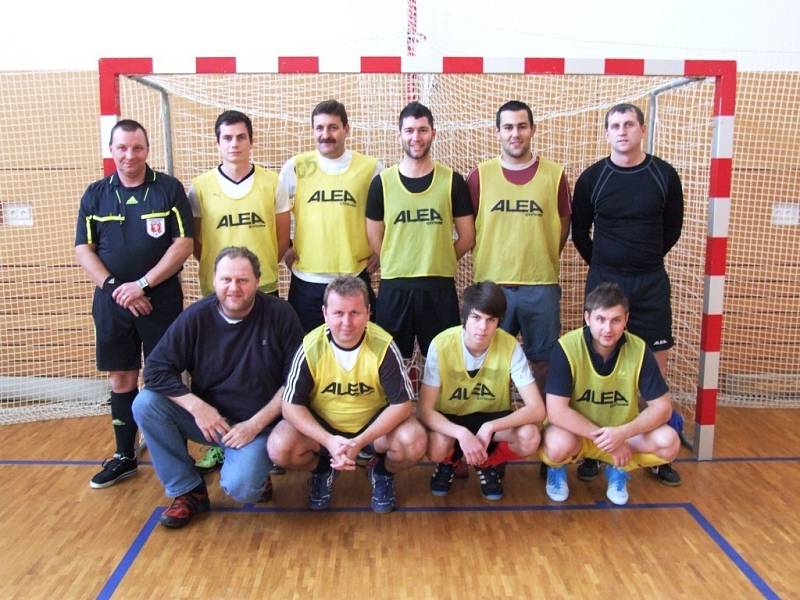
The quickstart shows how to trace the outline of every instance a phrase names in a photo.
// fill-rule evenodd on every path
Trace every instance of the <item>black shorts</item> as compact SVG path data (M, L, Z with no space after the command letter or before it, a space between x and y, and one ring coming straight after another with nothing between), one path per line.
M344 437L350 439L356 437L365 431L380 415L388 406L388 405L379 409L361 429L355 432L345 432L334 427L321 417L309 409L309 411L320 426L328 433L332 435Z
M501 411L488 413L484 412L479 412L466 415L459 415L443 414L448 420L469 430L471 433L476 434L480 428L484 423L504 417L512 413L511 409L506 411Z
M630 305L630 314L627 329L644 340L653 351L667 350L673 346L671 302L670 300L671 288L667 273L663 268L655 272L630 274L618 272L592 266L589 270L585 290L587 294L599 284L605 282L613 282L619 285L628 298Z
M376 323L392 335L403 357L410 358L413 353L415 336L423 354L427 354L428 347L435 336L446 329L460 324L458 301L454 280L449 278L425 279L424 285L418 286L413 278L381 280L376 312Z
M303 280L292 274L291 277L287 300L294 309L298 316L305 333L309 332L324 323L322 308L326 283L316 283ZM374 314L376 302L374 292L372 288L369 274L365 269L358 276L366 283L370 302L370 319L374 321Z
M163 334L181 312L183 308L183 293L178 278L174 277L150 292L149 297L154 310L148 315L135 317L130 311L119 306L109 294L102 292L99 288L95 288L92 310L95 328L96 348L96 362L98 371L131 371L140 369L142 352L146 358L156 345Z

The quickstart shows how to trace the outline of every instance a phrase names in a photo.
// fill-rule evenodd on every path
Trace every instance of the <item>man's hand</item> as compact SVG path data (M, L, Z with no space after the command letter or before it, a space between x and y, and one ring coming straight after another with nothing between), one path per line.
M356 466L355 459L360 449L353 440L338 435L336 436L331 436L325 446L331 456L330 463L333 469L342 471L349 470L355 470Z
M216 408L204 402L199 402L193 409L192 414L198 427L207 441L211 443L220 443L231 428L227 421L220 415Z
M480 439L469 431L465 429L463 433L458 438L459 443L464 454L464 456L468 464L477 465L484 463L487 459L486 447Z
M484 449L488 449L488 445L491 443L494 432L491 422L486 422L481 425L476 435L478 439L483 445Z
M590 432L591 437L596 446L603 451L612 454L626 442L626 437L624 431L619 427L610 426L600 428Z
M144 289L140 288L137 282L130 282L119 285L112 293L112 297L116 303L124 308L128 309L133 301L137 300L145 296Z
M614 465L617 467L623 467L628 465L631 459L632 455L632 450L628 444L624 442L619 448L614 451L609 453L614 459Z
M151 313L153 309L150 300L147 296L143 296L132 301L127 308L136 317L145 316Z
M368 260L366 265L366 269L369 274L373 274L379 269L380 265L380 255L373 253Z
M228 432L221 439L222 443L227 447L238 449L243 447L250 443L261 431L254 425L250 419L236 424L230 428Z
M290 247L286 252L283 257L284 262L287 268L291 270L293 264L298 260L298 256L294 248L295 247Z

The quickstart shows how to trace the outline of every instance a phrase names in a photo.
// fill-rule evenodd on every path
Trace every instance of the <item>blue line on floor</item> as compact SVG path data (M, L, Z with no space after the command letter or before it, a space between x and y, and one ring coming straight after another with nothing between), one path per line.
M568 505L484 505L439 507L421 506L398 507L395 512L422 513L499 512L556 512L575 511L681 509L686 510L694 520L762 595L769 600L778 600L779 596L769 586L692 503L646 503L617 506L604 501L600 501L594 504ZM165 507L160 506L155 509L98 595L98 600L109 600L114 593L158 523L159 516ZM258 507L248 503L240 508L223 508L213 509L212 513L231 513L235 514L258 513L283 514L290 513L313 513L309 508ZM372 513L371 508L366 507L344 507L328 509L325 513Z

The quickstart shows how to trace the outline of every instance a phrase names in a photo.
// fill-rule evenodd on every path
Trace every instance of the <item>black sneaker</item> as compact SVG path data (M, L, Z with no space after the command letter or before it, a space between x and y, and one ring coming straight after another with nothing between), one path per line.
M502 499L503 495L502 477L499 468L494 467L482 468L476 467L476 473L479 477L481 492L484 498L491 501L496 501Z
M256 501L259 503L266 503L272 500L273 494L273 485L272 481L271 476L268 476L267 479L264 491L263 490L261 497Z
M431 477L430 482L430 489L432 494L439 497L446 496L449 491L455 476L455 469L453 464L449 463L438 463Z
M108 459L102 463L102 470L93 477L90 482L90 487L96 489L102 489L113 485L126 478L136 475L138 467L137 459L125 457L115 453L112 458Z
M655 467L649 469L650 473L657 477L658 481L662 484L668 486L675 487L681 485L681 475L674 469L673 469L671 464L666 464Z
M316 511L325 510L329 508L331 503L334 483L336 475L336 471L331 467L322 472L312 472L310 480L309 509Z
M583 481L592 481L599 475L599 465L597 460L591 459L584 459L577 469L578 478Z
M388 513L394 510L396 501L395 499L393 474L389 472L382 474L376 472L376 467L379 457L376 455L366 467L372 488L371 507L374 512L379 513Z

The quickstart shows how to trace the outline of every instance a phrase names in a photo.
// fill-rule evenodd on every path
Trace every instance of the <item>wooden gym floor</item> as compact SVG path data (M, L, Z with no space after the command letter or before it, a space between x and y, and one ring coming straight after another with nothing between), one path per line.
M386 516L369 511L369 487L363 470L342 475L336 482L333 508L325 514L312 513L306 509L307 474L292 473L274 478L275 498L268 504L238 506L221 494L215 473L207 478L214 508L182 530L172 531L159 527L157 518L167 501L145 453L138 475L106 490L90 490L88 481L112 447L108 416L3 426L0 453L0 598L348 598L575 598L579 597L656 598L800 598L800 468L800 410L720 409L714 462L695 463L688 454L677 463L684 483L675 489L662 486L646 473L637 472L628 487L632 498L625 508L606 503L604 478L583 483L570 471L570 500L560 505L547 500L535 460L509 465L505 481L506 498L493 504L482 500L474 472L467 481L456 480L448 497L435 499L428 491L429 464L419 466L395 478L399 510Z

